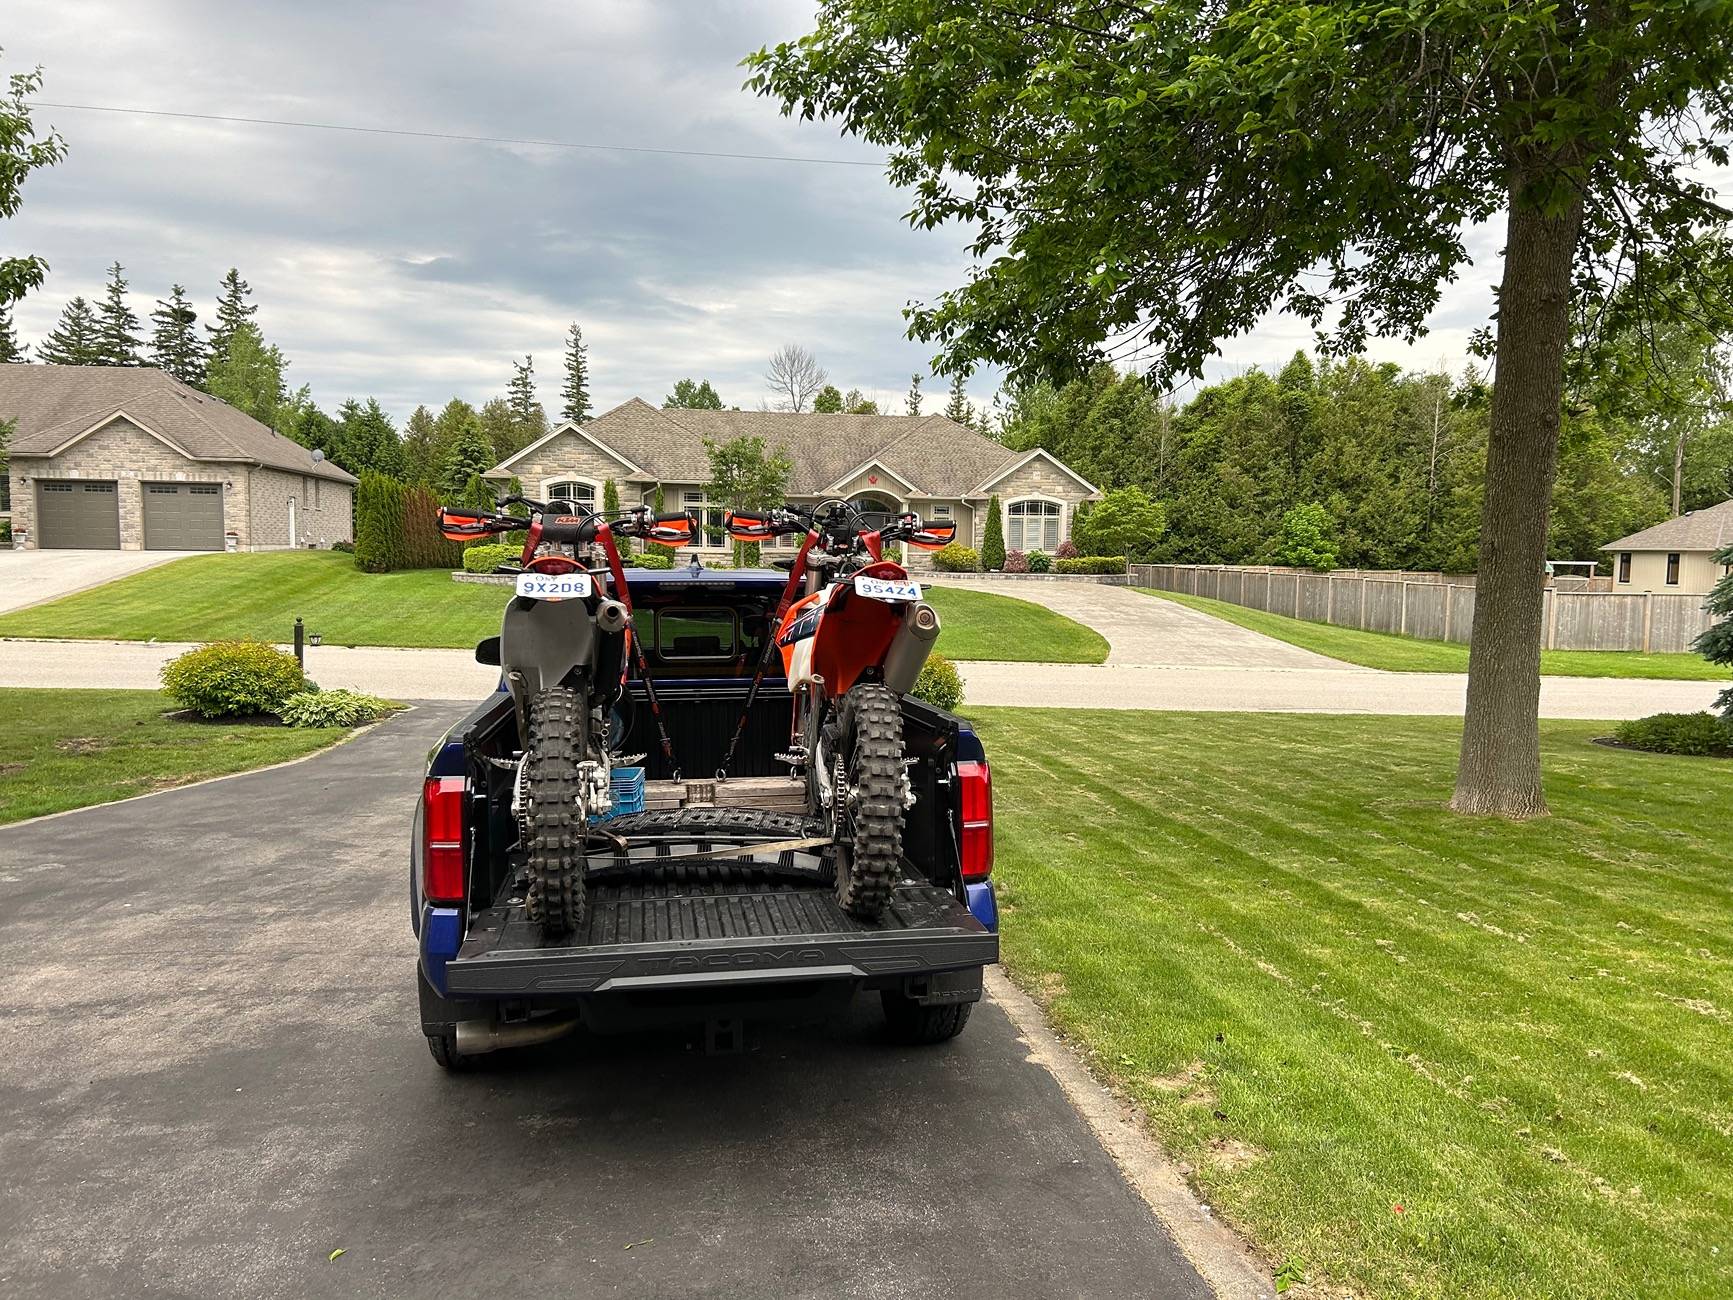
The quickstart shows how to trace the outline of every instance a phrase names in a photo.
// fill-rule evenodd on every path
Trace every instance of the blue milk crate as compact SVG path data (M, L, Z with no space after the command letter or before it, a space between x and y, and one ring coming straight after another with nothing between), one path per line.
M645 768L637 766L612 768L611 773L611 789L612 807L609 812L600 816L592 816L589 820L594 822L625 814L643 812L645 805Z

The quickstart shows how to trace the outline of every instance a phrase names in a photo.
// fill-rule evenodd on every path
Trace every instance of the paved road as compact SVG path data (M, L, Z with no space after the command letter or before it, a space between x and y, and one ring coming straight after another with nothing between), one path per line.
M407 817L424 751L456 710L421 708L308 763L0 830L0 948L8 959L0 1003L0 1287L5 1297L608 1296L1200 1297L1204 1286L992 1003L956 1044L919 1051L883 1044L873 1007L815 1033L767 1032L740 1058L705 1058L679 1038L566 1039L474 1076L445 1077L430 1061L417 1028L403 878Z
M1327 661L1333 667L1176 667L960 663L968 702L977 705L1183 710L1461 715L1467 678L1463 675L1388 673ZM325 688L344 687L401 699L472 700L492 690L498 676L461 650L307 647L308 673ZM179 644L0 640L0 686L155 688L161 665L190 646ZM1541 709L1544 717L1615 720L1664 711L1692 711L1709 707L1723 687L1718 683L1548 677L1543 679ZM1164 609L1168 603L1138 597Z
M194 552L98 550L21 550L0 549L0 613L21 608L100 585Z
M1110 641L1109 666L1127 666L1273 668L1346 669L1349 665L1238 626L1174 602L1155 599L1124 587L1075 581L1046 581L986 576L968 578L938 574L922 578L938 585L985 591L1038 603L1094 629Z

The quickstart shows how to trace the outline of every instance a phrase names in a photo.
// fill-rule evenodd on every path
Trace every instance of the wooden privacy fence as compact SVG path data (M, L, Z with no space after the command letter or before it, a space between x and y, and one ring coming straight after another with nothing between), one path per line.
M1259 567L1132 564L1132 583L1161 590L1198 595L1282 615L1344 627L1462 643L1469 642L1475 602L1473 578L1360 571L1323 574ZM1665 652L1690 651L1697 637L1711 625L1700 595L1661 593L1623 593L1578 589L1567 585L1547 588L1543 613L1544 645L1548 649Z

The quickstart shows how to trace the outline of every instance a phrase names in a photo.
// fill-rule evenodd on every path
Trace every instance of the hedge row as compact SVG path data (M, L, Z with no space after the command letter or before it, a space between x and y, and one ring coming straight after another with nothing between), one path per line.
M438 530L438 499L425 487L408 487L388 475L369 470L362 474L355 495L355 565L361 570L375 573L424 568L459 568L464 560L461 545L447 541Z
M1054 572L1070 574L1123 574L1127 572L1127 558L1123 556L1088 556L1086 557L1060 558L1054 562Z

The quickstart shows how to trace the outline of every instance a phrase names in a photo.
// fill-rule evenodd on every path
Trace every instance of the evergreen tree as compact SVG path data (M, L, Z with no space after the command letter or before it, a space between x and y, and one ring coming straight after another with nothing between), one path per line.
M587 362L587 347L583 341L580 327L574 322L570 325L564 363L565 379L563 387L561 414L563 419L579 423L587 421L592 415Z
M181 382L201 388L205 378L206 351L196 331L197 314L186 297L183 286L174 284L169 300L159 300L151 316L154 327L151 342L152 363Z
M227 352L212 357L207 372L207 392L269 426L276 427L278 411L289 399L283 377L286 364L276 346L266 344L258 328L249 321L242 320L230 335Z
M697 382L687 377L676 382L673 392L664 398L663 409L692 409L719 410L723 409L722 401L708 380Z
M38 347L39 360L49 364L86 366L102 364L97 320L87 301L81 296L75 296L63 311L55 327Z
M7 303L0 303L0 364L27 361L27 348L19 344L14 325L11 305Z
M249 323L258 306L247 302L253 292L248 283L239 277L238 269L231 267L221 282L214 325L207 324L209 351L212 362L227 355L231 340L241 325Z
M404 478L410 484L429 484L435 476L437 462L435 455L437 432L434 417L425 405L418 405L406 424L402 440L405 465Z
M432 452L429 462L431 483L437 485L445 463L460 433L472 422L479 427L479 418L475 409L466 401L455 397L446 404L435 418Z
M1716 553L1712 559L1723 568L1723 573L1705 601L1705 609L1717 619L1694 643L1693 649L1711 662L1726 667L1733 667L1733 545ZM1733 687L1719 693L1715 704L1728 726L1733 726Z
M947 418L957 423L973 427L973 409L968 400L965 385L965 377L960 372L952 376L949 389L948 400L944 413Z
M980 557L981 567L987 571L997 571L1003 568L1006 556L1001 503L999 496L995 495L990 498Z
M514 416L521 422L527 424L539 417L541 409L536 400L533 366L533 358L526 354L522 365L513 361L513 374L507 389L508 402Z
M453 500L460 498L472 476L484 474L493 465L492 450L472 409L466 416L456 419L453 439L442 461L437 484L442 499Z
M104 300L98 308L98 346L103 364L115 366L137 366L143 364L140 355L139 320L125 300L129 284L123 277L121 264L116 261L109 268Z
M910 416L919 416L921 412L921 404L922 400L921 387L922 378L919 374L911 375L911 383L905 401L906 414Z
M357 475L369 469L401 480L407 467L404 452L395 427L376 399L370 397L364 404L354 399L346 400L339 409L337 427L338 446L326 454L343 468Z
M602 510L605 516L612 518L620 512L620 500L617 486L614 479L610 478L604 481L603 489Z

